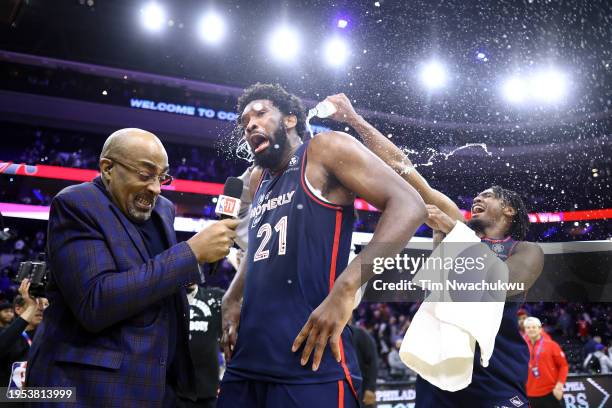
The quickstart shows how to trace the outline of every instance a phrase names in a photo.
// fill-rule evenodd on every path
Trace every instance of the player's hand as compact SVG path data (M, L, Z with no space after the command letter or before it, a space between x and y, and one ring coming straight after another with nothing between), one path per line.
M376 396L374 392L370 390L365 390L364 392L363 401L364 405L368 406L369 405L374 405L376 402Z
M329 96L325 99L334 104L337 109L335 113L330 116L330 118L336 121L343 123L349 123L358 116L351 103L347 96L343 92L338 94Z
M236 343L241 309L241 302L239 301L223 298L221 307L222 315L222 334L221 345L222 345L226 361L229 362Z
M447 234L455 227L457 221L453 219L439 209L437 206L428 204L426 208L428 212L428 217L426 221L427 225L434 230L440 231Z
M316 309L311 314L308 320L295 339L292 348L292 352L296 352L305 343L301 359L301 365L306 365L310 359L311 355L314 349L312 369L316 371L320 364L326 346L329 340L330 346L334 359L339 362L341 361L340 345L341 333L351 317L354 303L354 298L355 294L345 290L337 290L338 286L337 284L332 291Z
M554 396L557 400L561 400L563 397L563 384L559 383L558 382L552 392Z
M212 263L227 256L236 236L235 230L240 222L238 219L225 219L214 223L197 233L187 241L195 255L199 263Z

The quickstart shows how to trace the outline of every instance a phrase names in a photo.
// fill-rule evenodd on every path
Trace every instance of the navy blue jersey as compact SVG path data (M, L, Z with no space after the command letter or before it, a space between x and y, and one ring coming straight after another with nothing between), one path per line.
M345 327L342 336L342 363L335 362L328 345L317 372L312 371L311 364L300 366L301 350L295 353L291 351L293 342L312 312L327 296L335 281L347 265L354 219L354 206L339 206L325 202L312 191L305 177L307 141L296 152L283 172L275 177L265 170L251 205L247 267L237 343L227 369L225 381L234 378L249 379L292 384L320 383L354 378L352 383L360 380L358 367L352 345L350 329Z
M504 306L503 314L499 330L495 340L494 350L487 367L483 367L480 362L480 350L477 343L475 352L472 381L468 387L456 392L443 391L418 376L416 394L418 407L440 406L460 406L455 404L465 402L474 407L491 407L495 405L514 407L528 407L525 388L528 374L529 350L519 331L517 316L517 312L521 305L520 298L524 298L524 294L519 294L516 299L508 299ZM481 239L504 262L511 255L518 241L513 240L510 236L503 240Z
M528 373L529 351L527 346L519 331L517 313L522 303L519 299L524 299L525 294L520 294L505 302L501 324L495 342L495 347L487 368L482 367L480 363L480 351L477 347L476 351L472 385L477 389L487 393L498 392L502 389L514 389L524 394ZM510 236L503 240L492 240L486 238L482 240L501 260L506 261L511 254L518 241L513 240Z

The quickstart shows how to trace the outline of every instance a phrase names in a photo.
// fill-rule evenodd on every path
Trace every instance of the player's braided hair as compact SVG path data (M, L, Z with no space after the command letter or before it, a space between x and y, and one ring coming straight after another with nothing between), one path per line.
M527 210L523 201L519 194L511 190L506 189L496 185L491 187L495 197L501 199L504 204L509 206L514 209L516 213L513 218L509 231L510 236L514 239L520 241L525 240L529 226L529 219Z
M237 111L240 115L246 106L254 100L269 100L285 115L295 115L297 119L296 131L303 141L306 135L306 113L301 101L297 96L289 93L278 84L267 84L257 83L247 88L238 100Z

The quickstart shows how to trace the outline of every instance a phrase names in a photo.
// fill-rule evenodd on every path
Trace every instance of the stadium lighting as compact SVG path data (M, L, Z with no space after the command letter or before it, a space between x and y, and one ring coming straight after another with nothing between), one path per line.
M346 42L340 38L335 37L329 40L325 46L324 51L325 57L327 62L330 66L337 67L344 65L348 58L350 53L349 48Z
M420 78L423 83L428 89L433 90L441 88L445 86L447 82L448 78L447 73L445 69L438 61L432 61L422 66Z
M503 84L502 91L505 99L509 102L514 104L525 103L541 103L552 104L561 102L567 93L568 87L568 82L566 76L557 70L553 69L541 71L525 76L515 76L509 79Z
M162 6L155 2L150 2L145 5L140 11L141 17L141 22L144 28L150 31L160 31L164 27L166 20L166 12Z
M567 82L565 76L560 72L551 68L550 70L540 72L533 76L530 87L533 98L538 101L550 103L560 102L566 94L567 88Z
M220 43L223 39L225 35L226 29L225 23L223 19L217 14L213 12L208 12L201 18L198 24L198 32L201 39L206 43L213 45Z
M271 53L277 60L284 61L289 61L298 56L300 48L300 41L297 32L288 27L284 26L275 30L270 37L269 48Z
M527 91L525 81L517 77L513 77L506 81L503 86L503 91L504 97L508 102L513 103L521 103L526 99L527 95Z

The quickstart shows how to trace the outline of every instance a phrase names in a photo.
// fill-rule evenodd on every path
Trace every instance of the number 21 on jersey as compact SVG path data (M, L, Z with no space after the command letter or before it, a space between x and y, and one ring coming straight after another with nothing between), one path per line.
M257 233L258 238L264 236L254 256L254 262L255 262L269 258L270 254L270 249L265 249L273 233L271 224L267 223L261 225ZM273 228L279 234L278 245L278 255L285 255L286 251L287 229L287 216L282 216Z

